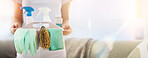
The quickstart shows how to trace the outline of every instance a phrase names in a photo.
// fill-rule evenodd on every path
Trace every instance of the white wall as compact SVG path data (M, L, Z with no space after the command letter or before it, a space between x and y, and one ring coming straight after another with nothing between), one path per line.
M11 35L10 32L10 25L13 13L13 7L12 0L0 0L0 40L5 40L9 38L4 38L9 36L7 35Z
M119 34L118 39L121 40L125 40L129 39L130 40L135 39L136 34L135 34L137 30L135 30L136 26L135 27L137 21L140 22L141 20L136 19L136 0L73 0L72 4L71 5L70 17L72 28L73 26L73 34L70 36L77 37L91 37L96 39L100 39L105 38L103 37L111 34L116 33L119 28L122 27L123 23L127 20L129 19L133 21ZM90 19L91 21L91 28L90 30L88 25ZM140 33L140 37L142 34L143 33ZM142 32L141 30L140 28L140 32Z

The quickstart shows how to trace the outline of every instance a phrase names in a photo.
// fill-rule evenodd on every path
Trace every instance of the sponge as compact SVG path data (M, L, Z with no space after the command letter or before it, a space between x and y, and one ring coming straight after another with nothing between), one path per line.
M41 47L44 49L48 49L50 46L51 45L50 40L50 35L44 26L42 26L40 30L39 38L40 40Z

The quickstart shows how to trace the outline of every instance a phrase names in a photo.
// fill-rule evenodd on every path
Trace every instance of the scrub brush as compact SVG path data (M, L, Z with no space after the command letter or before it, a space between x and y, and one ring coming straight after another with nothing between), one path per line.
M39 38L40 40L41 47L44 49L48 49L49 48L51 44L50 43L50 36L48 32L44 26L42 26L40 30Z

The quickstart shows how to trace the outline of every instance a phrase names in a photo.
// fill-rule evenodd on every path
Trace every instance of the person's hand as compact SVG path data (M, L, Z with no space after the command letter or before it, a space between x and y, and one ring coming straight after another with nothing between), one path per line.
M21 27L21 23L19 22L13 22L11 25L10 30L12 34L14 34L16 30L20 27Z
M72 33L72 29L69 23L67 22L68 23L63 23L62 26L63 30L64 28L63 35L66 35L64 36L68 35Z

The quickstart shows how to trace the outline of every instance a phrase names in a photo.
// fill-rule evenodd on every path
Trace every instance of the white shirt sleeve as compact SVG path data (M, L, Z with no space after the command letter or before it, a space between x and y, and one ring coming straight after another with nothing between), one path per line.
M60 0L62 1L62 5L70 1L73 1L71 0Z

